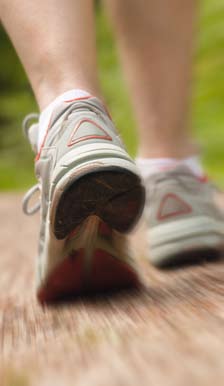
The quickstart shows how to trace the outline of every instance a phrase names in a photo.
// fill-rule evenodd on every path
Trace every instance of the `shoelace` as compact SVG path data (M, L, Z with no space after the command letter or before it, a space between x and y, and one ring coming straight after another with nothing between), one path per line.
M34 194L38 191L40 191L40 187L39 184L36 184L28 190L26 194L25 194L23 198L22 205L23 212L27 215L32 215L36 213L36 212L40 210L40 202L37 202L33 207L29 208L29 204L30 200Z
M38 121L39 117L39 114L35 113L31 113L27 115L24 119L22 123L22 129L25 136L29 141L29 137L28 132L30 128L30 122L33 121Z
M40 185L41 184L37 183L27 191L27 192L24 196L22 203L22 207L23 211L26 215L32 215L36 213L36 212L40 210L40 202L37 202L33 207L29 208L29 204L30 200L37 191L40 191ZM26 136L29 141L29 134L28 134L30 127L30 122L34 120L36 121L39 119L39 115L36 113L32 113L28 115L27 115L24 120L22 126L24 135Z

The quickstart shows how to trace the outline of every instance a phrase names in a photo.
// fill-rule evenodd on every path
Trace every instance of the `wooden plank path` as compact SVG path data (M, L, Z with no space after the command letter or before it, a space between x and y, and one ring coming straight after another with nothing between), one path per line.
M224 384L224 264L222 260L210 263L205 262L173 271L159 271L151 267L144 259L144 245L142 241L142 229L131 239L136 251L145 286L141 293L124 293L116 296L89 300L81 299L71 304L53 308L42 309L36 302L34 291L33 259L35 254L38 228L38 215L27 219L21 212L21 194L0 194L1 237L0 243L0 386L138 386L208 386Z

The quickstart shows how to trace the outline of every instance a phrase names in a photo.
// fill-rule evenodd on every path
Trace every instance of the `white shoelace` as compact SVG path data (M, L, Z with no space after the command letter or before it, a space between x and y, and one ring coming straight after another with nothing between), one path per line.
M26 194L25 194L22 202L22 206L23 212L27 215L32 215L36 213L36 212L40 210L40 202L37 202L33 207L29 208L29 204L30 200L34 194L38 191L40 191L40 187L39 184L36 184L28 190Z

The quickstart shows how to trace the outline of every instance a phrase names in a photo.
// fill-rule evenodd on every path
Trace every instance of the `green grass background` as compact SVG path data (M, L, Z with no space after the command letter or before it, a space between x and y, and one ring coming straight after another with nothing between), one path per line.
M203 161L209 174L224 188L224 134L223 130L224 122L224 0L201 0L199 23L199 33L197 37L197 47L194 64L194 81L192 105L193 127L201 145L203 156ZM31 111L38 111L26 77L15 53L4 31L0 28L0 46L1 50L0 65L0 190L23 190L30 186L35 180L33 169L33 160L34 156L22 134L21 123L24 116ZM98 7L96 16L97 20L97 38L99 58L100 77L105 96L114 119L124 139L131 154L134 155L137 147L137 138L134 119L125 85L123 81L112 34L106 18L102 9Z

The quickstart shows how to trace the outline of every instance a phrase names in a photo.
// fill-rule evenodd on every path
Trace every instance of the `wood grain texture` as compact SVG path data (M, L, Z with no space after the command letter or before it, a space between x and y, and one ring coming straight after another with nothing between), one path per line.
M80 299L70 304L58 307L42 309L36 302L34 287L34 261L38 230L38 216L27 218L21 213L21 195L9 194L0 194L1 237L0 242L0 386L50 386L54 385L67 386L145 386L153 385L160 386L200 386L223 385L224 381L224 265L222 261L191 266L173 271L159 271L151 267L144 259L144 246L141 229L133 236L132 241L136 251L145 286L141 293L125 293L112 297L93 299Z

